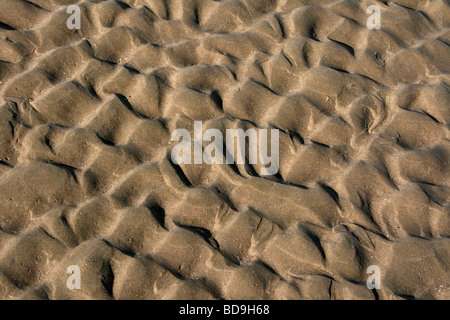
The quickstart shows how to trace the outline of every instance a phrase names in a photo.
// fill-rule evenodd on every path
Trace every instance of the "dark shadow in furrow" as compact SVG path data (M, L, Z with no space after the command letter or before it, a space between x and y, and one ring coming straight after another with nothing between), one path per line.
M285 39L286 39L286 32L283 24L281 19L278 15L274 15L274 17L277 21L279 25L281 32L282 38Z
M217 187L212 191L214 191L216 195L228 205L232 210L237 211L238 211L227 194L223 192L219 189Z
M137 117L141 119L150 119L150 118L142 114L134 109L128 99L128 98L123 95L118 93L114 93L116 96L122 103L128 109Z
M115 0L115 1L121 8L125 10L131 8L129 5L119 0Z
M96 134L97 138L104 144L110 146L115 146L115 143L111 141L106 138L101 136L97 133Z
M320 187L329 194L334 201L340 209L342 209L339 200L339 196L337 192L332 188L323 183L319 182Z
M114 297L113 293L114 279L114 273L112 269L110 261L103 261L103 263L100 271L101 275L101 281L103 286L109 295L110 297Z
M159 224L166 230L168 230L166 226L165 225L165 211L163 208L156 204L153 204L148 207L152 215Z
M217 90L213 90L215 91L212 91L211 96L212 101L214 102L219 109L223 111L223 101Z
M321 244L320 238L309 230L304 230L304 231L309 238L314 244L320 253L324 261L326 261L326 255L324 250Z
M192 184L185 174L180 166L176 164L171 161L171 160L169 156L168 160L172 167L173 168L180 179L185 185L187 187L192 188L193 186Z
M220 247L219 244L215 238L213 237L211 232L207 229L199 227L188 226L174 221L175 225L176 225L181 228L188 230L200 236L201 237L209 244L214 248L220 251Z
M0 27L1 29L12 30L16 30L16 29L9 25L5 23L1 22L0 23Z
M226 145L226 141L223 141L223 155L225 158L225 163L228 155L228 157L231 157L231 153L229 151ZM234 162L228 164L235 174L236 174L242 177L242 176L234 160L232 161Z
M342 42L329 38L327 38L331 41L341 46L347 51L354 57L355 56L355 52L353 48L353 47L350 46Z
M57 167L64 170L70 174L72 176L76 183L79 183L78 179L75 173L77 171L79 171L80 170L76 168L71 166L59 163L52 161L48 161L40 160L43 162Z

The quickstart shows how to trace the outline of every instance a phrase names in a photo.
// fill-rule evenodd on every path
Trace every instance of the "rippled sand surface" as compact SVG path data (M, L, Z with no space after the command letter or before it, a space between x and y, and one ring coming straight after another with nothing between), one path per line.
M0 0L0 299L450 299L450 130L450 2L446 0L345 1L269 0L116 0L100 1L48 0ZM203 129L279 129L280 169L275 176L261 176L261 165L173 164L171 134L177 127L192 130L194 120L203 121ZM69 4L77 4L81 10L81 29L69 30L66 25ZM368 266L379 266L381 274L380 290L367 288ZM81 268L81 289L67 288L68 266ZM368 29L369 5L380 7L382 29Z

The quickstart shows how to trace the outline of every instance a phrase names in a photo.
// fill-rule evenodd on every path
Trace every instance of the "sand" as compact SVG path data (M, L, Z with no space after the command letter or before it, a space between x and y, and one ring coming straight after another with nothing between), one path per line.
M450 77L450 2L446 0L345 1L272 0L0 0L0 299L450 299ZM171 132L182 127L191 131L195 120L203 122L203 129L279 129L279 172L272 176L260 176L261 165L173 164ZM77 4L81 12L80 30L67 28L67 5ZM381 30L367 27L369 5L381 8ZM380 268L380 289L367 287L370 265ZM68 286L69 266L80 268L80 289Z

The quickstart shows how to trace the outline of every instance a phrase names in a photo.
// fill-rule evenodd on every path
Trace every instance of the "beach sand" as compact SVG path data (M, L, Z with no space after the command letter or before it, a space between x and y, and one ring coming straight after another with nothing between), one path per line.
M450 0L341 1L273 0L0 0L0 299L450 299ZM279 129L279 172L271 176L261 176L262 164L174 164L170 152L178 142L170 141L173 130L185 128L193 132L194 121L202 121L203 129ZM80 7L80 29L68 29L68 5ZM381 19L380 29L368 27L368 6L378 6ZM374 267L379 271L379 288L371 288L366 283ZM73 278L71 266L79 268L79 280Z

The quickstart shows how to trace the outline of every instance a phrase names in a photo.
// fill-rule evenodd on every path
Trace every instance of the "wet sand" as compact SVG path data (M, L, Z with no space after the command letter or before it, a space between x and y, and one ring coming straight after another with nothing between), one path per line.
M0 299L450 299L450 94L450 4L448 0L343 1L263 0L117 0L99 1L43 0L1 0L0 13ZM201 121L206 129L279 129L279 172L272 176L261 176L261 165L174 164L170 155L176 143L170 140L175 129L186 128L192 132L194 121ZM77 4L81 10L81 28L70 30L66 24L69 4ZM68 266L78 266L81 273L81 289L67 288ZM369 5L380 7L382 29L368 29ZM381 280L380 289L367 288L368 266L379 266Z

